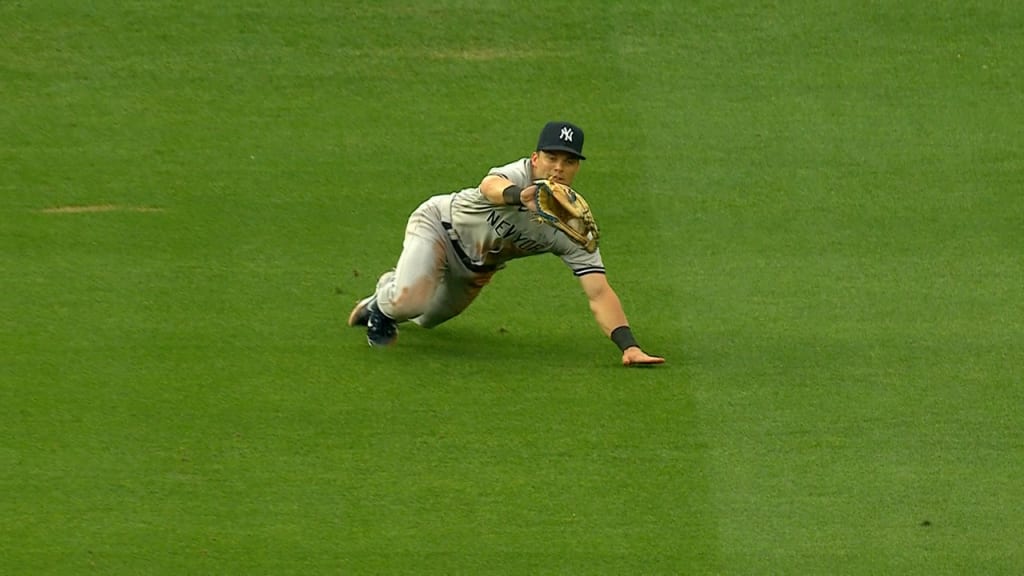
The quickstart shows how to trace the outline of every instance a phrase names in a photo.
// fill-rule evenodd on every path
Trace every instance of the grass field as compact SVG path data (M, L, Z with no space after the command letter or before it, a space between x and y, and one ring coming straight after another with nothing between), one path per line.
M512 2L455 0L363 3L112 1L22 1L0 2L0 574L943 574L1022 575L1024 567L1024 6L997 1L751 2ZM669 361L656 369L627 370L594 323L577 281L551 256L512 262L465 315L430 332L407 325L393 350L371 351L362 332L343 327L350 307L398 257L406 215L425 197L476 184L489 168L528 154L543 122L565 118L585 127L588 157L577 180L602 224L604 260L641 343Z

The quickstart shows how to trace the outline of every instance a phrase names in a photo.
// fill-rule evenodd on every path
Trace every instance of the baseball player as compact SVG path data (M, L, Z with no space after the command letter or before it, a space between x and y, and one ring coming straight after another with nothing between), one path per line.
M600 253L596 246L597 229L587 210L584 220L590 221L590 229L583 231L587 244L552 224L557 219L544 212L541 201L555 188L567 190L572 203L578 196L570 187L582 163L584 134L578 126L568 122L549 122L542 128L535 151L530 156L490 170L478 186L429 198L412 213L406 227L403 249L395 268L380 276L373 294L357 302L348 319L348 326L365 326L370 346L388 346L397 339L399 322L411 321L425 328L433 328L463 312L508 260L545 253L557 254L580 281L597 324L620 349L623 366L661 364L665 359L645 353L635 340L618 297L608 282Z

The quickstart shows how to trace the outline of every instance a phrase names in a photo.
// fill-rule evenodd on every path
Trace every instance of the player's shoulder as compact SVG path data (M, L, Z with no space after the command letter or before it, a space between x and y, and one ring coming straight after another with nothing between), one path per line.
M450 201L455 205L490 204L483 195L479 187L471 187L462 189L449 195Z
M500 166L493 167L488 171L488 175L498 175L518 184L523 185L531 181L532 171L529 157L525 157Z

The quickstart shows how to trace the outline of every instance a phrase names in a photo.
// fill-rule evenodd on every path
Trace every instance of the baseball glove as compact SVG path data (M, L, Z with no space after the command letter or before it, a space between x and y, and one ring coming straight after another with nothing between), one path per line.
M537 189L535 206L537 215L537 220L561 230L575 242L591 253L597 250L599 235L599 230L588 203L581 195L570 187L550 180L540 180L535 182Z

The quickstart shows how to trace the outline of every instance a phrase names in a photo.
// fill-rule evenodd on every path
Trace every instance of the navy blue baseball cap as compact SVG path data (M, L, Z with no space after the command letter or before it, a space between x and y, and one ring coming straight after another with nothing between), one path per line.
M561 121L555 121L547 123L541 131L536 150L541 151L564 151L575 155L581 160L586 159L582 153L584 140L584 134L582 129L572 123Z

